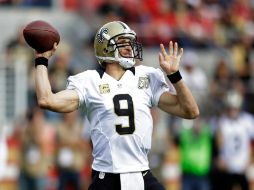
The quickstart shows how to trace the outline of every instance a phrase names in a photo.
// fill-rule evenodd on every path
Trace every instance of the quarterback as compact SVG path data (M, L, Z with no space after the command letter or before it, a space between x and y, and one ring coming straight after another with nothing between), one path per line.
M193 119L199 115L199 109L190 91L183 81L179 69L180 59L183 53L183 49L178 47L177 43L169 42L169 52L167 52L162 44L160 44L159 62L164 74L160 69L140 65L135 67L135 59L142 60L142 46L137 40L136 33L132 30L125 23L118 21L114 21L105 24L98 31L94 39L94 43L95 55L100 65L100 69L84 71L74 76L70 76L67 81L67 85L66 89L57 93L52 93L47 72L48 60L57 48L56 43L52 50L42 53L35 53L35 80L37 97L40 107L58 112L71 112L80 108L89 120L91 127L91 137L93 148L92 182L88 190L163 190L164 188L152 174L149 169L148 154L151 147L151 143L153 127L152 117L150 112L150 108L157 106L164 111L170 114L184 118ZM164 73L168 76L169 81L167 83ZM169 91L173 88L174 92Z

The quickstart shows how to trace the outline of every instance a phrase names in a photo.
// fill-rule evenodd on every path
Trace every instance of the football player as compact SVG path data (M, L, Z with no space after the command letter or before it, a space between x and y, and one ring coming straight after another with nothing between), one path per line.
M216 143L218 150L218 154L216 158L216 166L218 170L221 179L218 179L219 187L215 189L231 190L235 188L235 187L239 187L239 189L248 190L250 189L249 184L247 173L251 163L252 157L252 144L254 137L254 119L253 115L243 110L243 103L244 99L243 94L234 89L228 91L225 97L224 102L225 108L224 112L218 119L216 134ZM223 182L223 185L220 184L222 178Z
M164 74L159 68L157 69L141 65L135 66L135 59L142 60L142 46L137 40L136 33L132 30L125 23L118 21L113 21L102 26L95 35L94 42L95 55L101 68L94 70L88 70L68 78L66 89L57 93L52 93L50 84L48 78L47 70L48 60L57 48L56 43L52 50L42 53L36 53L35 65L36 69L36 75L35 79L37 96L40 107L58 112L70 112L80 108L86 114L91 126L91 138L93 146L92 182L88 190L163 190L164 188L151 173L149 169L148 156L151 145L153 126L152 117L150 112L150 108L157 106L165 112L184 118L193 119L199 115L199 109L190 91L183 81L179 69L180 59L183 53L183 49L178 47L178 43L169 42L169 51L167 53L162 43L160 46L159 61ZM165 82L164 73L166 74L170 82ZM170 87L172 90L172 83L174 88L174 93L170 92Z

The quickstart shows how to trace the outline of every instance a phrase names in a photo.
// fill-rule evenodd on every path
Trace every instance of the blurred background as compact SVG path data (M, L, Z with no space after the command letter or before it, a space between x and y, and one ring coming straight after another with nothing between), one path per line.
M67 77L87 69L93 69L99 67L94 57L93 38L98 28L105 23L112 20L120 20L125 22L136 31L139 40L143 45L144 65L155 67L159 67L158 59L159 43L167 45L170 40L176 41L185 49L181 64L181 72L185 81L198 101L201 113L199 117L192 121L170 116L156 109L151 110L154 118L154 127L153 144L149 159L151 168L157 178L170 190L243 190L254 189L254 156L253 152L254 122L254 59L253 55L254 41L254 0L92 0L0 0L0 24L1 28L0 39L0 190L86 190L90 182L91 162L91 145L89 137L89 125L83 115L79 111L68 114L60 114L40 109L37 105L34 86L34 63L33 50L27 46L23 39L22 30L25 25L34 20L45 20L54 26L59 32L62 38L55 55L50 61L49 76L53 92L65 89Z

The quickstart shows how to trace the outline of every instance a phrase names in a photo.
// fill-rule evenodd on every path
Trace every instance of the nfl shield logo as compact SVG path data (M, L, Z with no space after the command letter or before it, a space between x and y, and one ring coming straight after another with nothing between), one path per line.
M105 173L104 172L100 172L99 174L99 178L102 179L104 179L105 175Z
M147 77L139 77L138 86L139 89L147 89L149 86L149 78Z

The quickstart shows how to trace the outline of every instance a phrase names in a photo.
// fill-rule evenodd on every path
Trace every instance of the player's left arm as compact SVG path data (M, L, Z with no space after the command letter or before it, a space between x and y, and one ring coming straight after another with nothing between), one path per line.
M159 108L168 113L171 114L188 119L193 119L199 116L199 109L195 100L191 92L187 86L181 78L180 80L174 83L173 84L176 91L176 95L174 95L169 92L164 92L160 97L158 105ZM160 44L161 51L159 54L159 59L160 65L163 70L167 75L171 75L179 71L179 67L180 59L183 54L183 50L182 48L178 49L178 44L170 41L169 46L169 53L167 53L163 45L164 44Z

